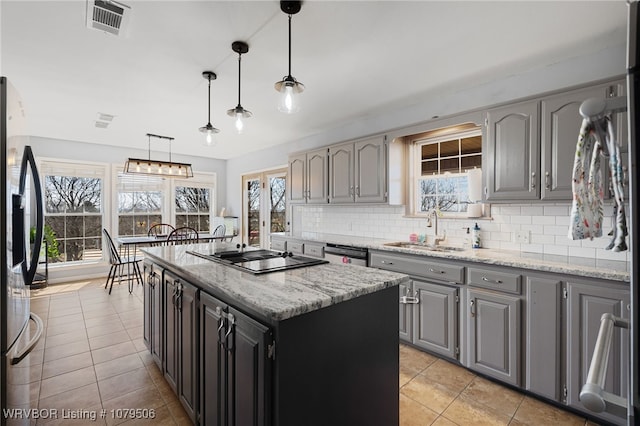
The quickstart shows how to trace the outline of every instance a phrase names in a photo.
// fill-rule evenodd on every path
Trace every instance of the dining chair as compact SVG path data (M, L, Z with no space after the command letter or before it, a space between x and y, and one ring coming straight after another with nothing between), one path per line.
M167 239L167 244L171 245L186 244L190 244L197 243L199 239L198 232L193 228L185 226L174 229L169 235Z
M222 224L217 226L214 230L212 234L215 237L220 237L219 239L217 238L219 241L225 241L226 239L226 226Z
M160 223L156 223L151 226L148 231L148 236L158 238L158 242L150 244L152 246L162 245L162 244L166 243L166 239L171 232L175 230L175 227L170 224Z
M119 284L125 275L128 283L129 294L133 292L133 279L135 278L138 284L142 284L143 280L139 264L143 260L134 256L121 256L110 235L107 230L103 228L103 233L109 246L109 260L111 267L105 285L105 290L109 284L109 293L110 295L116 275L118 275ZM127 266L127 273L125 274L124 267ZM134 276L130 276L132 272Z

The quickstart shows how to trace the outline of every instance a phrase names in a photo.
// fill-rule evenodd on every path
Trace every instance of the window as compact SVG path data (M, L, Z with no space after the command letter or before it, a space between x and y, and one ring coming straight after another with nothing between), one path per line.
M129 236L140 235L147 235L148 230L152 224L159 223L163 223L164 179L159 177L130 174L127 174L122 171L118 173L117 194L117 202L118 231L116 235L125 235Z
M175 186L175 221L176 227L188 226L193 228L200 232L207 232L211 230L210 219L210 189L206 187L192 186Z
M414 182L414 214L424 214L435 209L447 214L461 213L466 212L469 201L469 182L467 174L468 170L481 167L482 159L482 139L480 129L476 128L472 130L447 134L443 136L432 133L417 136L410 139L413 143L412 155L415 159Z
M80 263L102 260L103 199L105 166L44 161L41 166L44 179L45 205L45 234L50 244L48 253L50 262L67 262Z

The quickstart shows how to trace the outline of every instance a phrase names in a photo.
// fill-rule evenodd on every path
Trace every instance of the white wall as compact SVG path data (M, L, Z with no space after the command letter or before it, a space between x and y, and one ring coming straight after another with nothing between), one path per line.
M149 158L148 150L129 148L123 148L106 145L31 136L28 143L32 147L35 157L44 157L78 161L99 162L123 165L128 158ZM227 168L226 160L213 159L209 158L176 154L172 154L172 161L191 163L195 172L217 173L216 203L218 208L227 204L226 196L227 184L226 180ZM151 159L168 160L168 152L156 152L152 150Z
M242 210L242 197L241 176L247 173L286 165L289 153L311 149L346 140L359 138L372 134L393 131L429 121L434 116L444 117L547 92L603 79L624 75L626 71L626 45L620 45L614 48L605 49L590 55L567 58L563 61L514 74L502 79L475 84L467 82L442 88L431 93L424 93L423 102L369 116L322 134L313 135L285 143L277 147L269 148L227 161L227 208L240 217ZM342 207L324 206L321 210L326 214ZM401 219L404 210L398 209L395 219Z

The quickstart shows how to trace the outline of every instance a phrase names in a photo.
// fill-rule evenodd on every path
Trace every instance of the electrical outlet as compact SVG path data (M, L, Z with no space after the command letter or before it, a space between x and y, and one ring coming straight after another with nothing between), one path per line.
M526 244L530 243L530 231L521 230L520 231L516 231L515 236L515 242L518 243L522 243Z

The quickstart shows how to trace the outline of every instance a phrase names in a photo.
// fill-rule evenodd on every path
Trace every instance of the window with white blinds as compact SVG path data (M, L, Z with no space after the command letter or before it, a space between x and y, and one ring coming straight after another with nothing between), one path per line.
M86 263L102 259L102 230L104 219L104 185L107 169L106 165L55 161L41 161L40 170L43 177L45 204L44 212L45 220L44 237L48 244L48 262L53 263Z
M118 235L147 235L148 229L155 223L167 223L162 219L167 215L163 215L164 197L166 190L165 179L157 176L129 174L119 171L117 175L117 204L118 226Z

